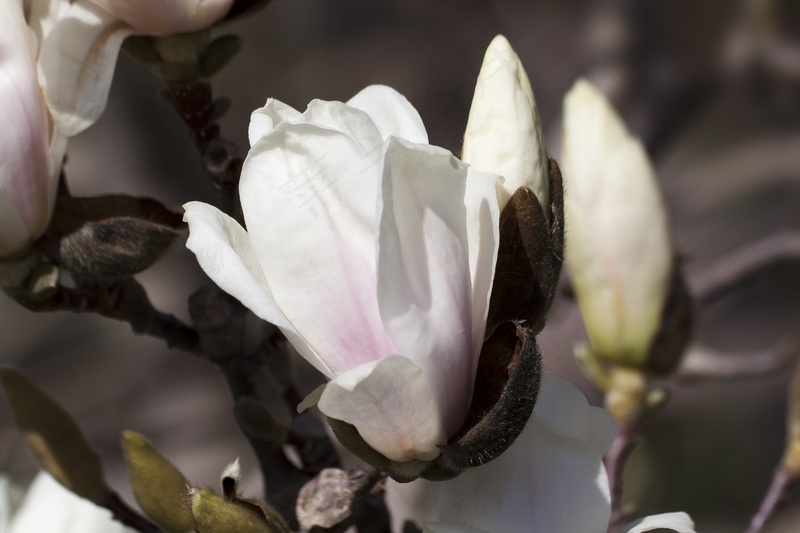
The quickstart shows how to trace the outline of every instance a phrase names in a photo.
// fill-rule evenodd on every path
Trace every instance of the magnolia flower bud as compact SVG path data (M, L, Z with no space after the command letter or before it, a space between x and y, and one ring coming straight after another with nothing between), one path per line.
M578 80L565 97L562 165L566 182L565 213L567 232L566 256L580 309L593 351L598 356L621 364L644 366L660 327L674 267L665 208L661 199L653 168L641 142L630 135L620 118L600 92L584 80Z
M35 46L24 16L21 1L1 0L0 5L0 113L4 122L0 137L0 258L23 253L27 245L44 231L52 212L64 143L60 136L51 138L49 118L38 80L34 61L36 54Z
M498 34L487 49L477 81L463 142L462 159L477 170L491 172L502 175L505 181L498 183L498 200L501 210L519 187L528 187L534 192L545 212L545 217L549 219L548 165L539 116L531 86L522 63L505 37Z

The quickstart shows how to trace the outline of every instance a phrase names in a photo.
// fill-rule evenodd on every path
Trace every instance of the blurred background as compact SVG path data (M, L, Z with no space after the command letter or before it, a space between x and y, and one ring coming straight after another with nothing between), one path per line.
M690 288L701 288L718 261L766 238L789 244L800 231L800 4L795 0L657 0L275 0L262 11L233 23L230 29L244 37L243 49L213 81L215 95L232 98L232 107L221 122L224 136L246 148L249 114L272 96L302 110L311 99L346 100L367 84L382 83L398 89L419 109L433 143L458 154L476 79L485 48L496 33L504 33L518 53L531 79L551 155L558 156L563 95L578 77L588 77L610 97L635 133L643 138L656 165L670 214L676 248L683 254ZM96 316L65 313L33 314L3 295L0 299L0 363L19 365L74 414L107 463L111 484L129 496L119 438L125 428L142 432L196 484L216 485L221 468L235 457L242 457L245 493L259 494L257 464L231 418L231 400L223 379L209 363L189 354L167 349L159 340L135 336L126 325ZM756 510L782 452L785 435L786 391L793 363L781 371L751 379L667 381L671 402L644 427L644 443L634 452L626 474L626 501L638 504L638 514L683 510L690 513L703 533L742 531ZM158 97L164 83L144 66L121 55L107 108L99 122L70 143L66 173L74 196L122 193L152 197L175 207L189 200L218 201L184 125ZM768 264L726 294L699 308L695 343L734 357L751 357L800 332L800 262L796 254ZM208 282L182 242L176 242L160 263L139 276L157 307L188 321L187 297ZM566 296L558 301L541 339L546 367L578 383L596 405L602 400L577 371L571 357L574 342L586 339L575 304ZM0 468L25 483L37 470L12 425L5 399L0 399ZM777 516L771 532L796 532L800 526L799 497Z

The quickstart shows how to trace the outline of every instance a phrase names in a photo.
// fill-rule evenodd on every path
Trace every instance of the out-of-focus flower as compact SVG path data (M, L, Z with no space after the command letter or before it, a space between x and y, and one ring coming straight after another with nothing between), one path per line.
M110 512L82 499L63 487L48 474L41 471L34 480L16 511L12 512L10 488L6 479L0 476L0 530L9 533L52 532L57 533L123 533L129 530L111 518Z
M548 163L538 111L531 86L525 70L519 58L503 35L497 35L487 49L477 81L463 143L462 160L476 169L501 174L505 180L497 187L501 208L505 206L512 194L520 187L528 187L535 193L545 212L549 214Z
M522 434L505 453L490 463L467 471L457 478L444 482L430 483L438 514L438 522L426 523L424 528L434 533L465 533L475 531L491 533L601 533L606 531L611 511L609 484L602 457L616 435L616 424L608 412L603 409L589 406L585 398L574 385L552 374L543 377L540 394L532 415ZM693 523L683 512L648 517L628 531L638 533L660 528L671 529L680 533L693 533Z
M52 126L38 81L35 60L37 52L36 41L28 27L20 0L0 0L0 112L4 118L4 125L0 134L0 258L23 252L27 245L44 231L52 213L61 161L66 145L65 140Z
M120 21L128 25L137 33L152 35L169 35L200 30L208 27L225 16L234 0L87 0L102 8Z
M33 26L41 43L41 53L39 58L40 76L49 108L62 133L71 136L84 130L97 120L104 110L120 46L126 37L136 34L161 36L201 30L208 27L225 16L234 0L30 0L31 18L38 19L44 14L54 22Z
M253 114L249 131L251 148L242 170L240 193L247 230L211 206L193 201L185 206L191 234L187 244L209 277L262 318L279 326L299 352L330 379L317 405L326 416L352 424L366 443L392 461L431 460L440 454L439 448L461 429L470 402L484 331L498 245L497 175L473 171L447 151L430 145L419 115L404 97L388 87L370 86L345 103L314 100L303 114L274 99Z
M580 309L593 351L597 355L624 365L642 366L650 351L653 341L661 325L662 314L670 287L673 260L666 214L660 195L653 168L641 142L630 135L620 118L600 92L585 80L578 80L565 97L562 165L566 184L565 213L567 232L566 256Z

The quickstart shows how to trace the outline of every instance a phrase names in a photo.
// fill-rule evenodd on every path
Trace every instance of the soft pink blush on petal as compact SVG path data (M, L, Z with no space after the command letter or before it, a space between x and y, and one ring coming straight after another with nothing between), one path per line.
M200 30L208 27L221 18L229 11L233 0L90 0L95 4L101 7L139 32L154 35L167 35Z
M398 352L379 316L375 275L375 210L380 161L345 133L312 124L283 122L263 137L252 147L243 167L240 192L248 229L257 255L276 302L295 329L322 358L335 375L370 361Z

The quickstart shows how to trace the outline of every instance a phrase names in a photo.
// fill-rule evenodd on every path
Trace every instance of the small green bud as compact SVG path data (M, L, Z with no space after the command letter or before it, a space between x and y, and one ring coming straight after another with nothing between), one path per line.
M66 488L81 497L100 504L109 491L105 483L102 465L99 456L89 444L72 417L53 399L42 391L21 372L12 368L0 368L0 380L8 398L17 424L25 439L29 448L33 452L41 467L48 472Z
M192 512L194 516L196 533L281 533L290 531L283 521L273 510L268 517L264 513L264 508L257 504L243 505L236 500L232 501L227 500L208 489L192 489L190 493Z
M187 533L193 530L193 517L186 505L186 496L188 488L188 481L177 468L154 449L150 442L141 435L132 431L124 431L122 439L123 449L128 463L131 486L135 497L142 510L167 533Z

